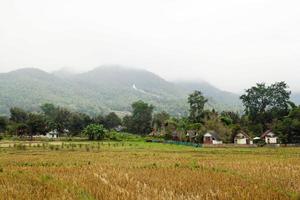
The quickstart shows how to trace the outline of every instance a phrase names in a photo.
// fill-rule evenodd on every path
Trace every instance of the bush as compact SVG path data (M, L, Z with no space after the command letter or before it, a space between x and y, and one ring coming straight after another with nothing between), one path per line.
M103 126L104 125L92 124L90 125L89 125L83 130L83 134L88 136L89 140L103 140L105 136L105 130Z

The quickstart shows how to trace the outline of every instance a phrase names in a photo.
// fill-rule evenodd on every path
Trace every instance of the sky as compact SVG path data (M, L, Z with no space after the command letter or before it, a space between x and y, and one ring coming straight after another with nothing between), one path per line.
M211 0L207 1L199 0L75 0L0 0L0 73L26 67L33 67L42 69L49 72L63 68L68 68L75 72L87 71L102 65L117 64L137 68L143 68L155 73L168 80L205 80L224 90L235 92L240 92L258 82L270 83L283 80L287 82L293 91L300 91L300 0Z

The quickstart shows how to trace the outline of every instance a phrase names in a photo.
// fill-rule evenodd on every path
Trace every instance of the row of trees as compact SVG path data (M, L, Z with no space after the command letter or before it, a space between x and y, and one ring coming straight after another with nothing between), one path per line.
M45 134L50 131L56 130L60 134L64 134L68 136L78 136L83 132L84 128L91 124L99 124L103 125L107 129L112 129L116 127L121 124L121 120L116 114L112 112L105 116L100 115L92 118L88 115L81 113L76 112L72 112L64 108L58 107L51 104L45 104L41 106L41 112L35 113L28 112L20 108L15 107L10 109L10 118L0 117L0 132L6 131L10 134L20 136L28 135L27 136L41 135Z
M50 130L56 130L61 134L65 134L69 136L76 136L82 133L87 133L87 128L91 134L88 134L90 139L102 139L101 129L112 129L119 126L125 127L125 131L136 134L145 135L149 134L150 132L159 133L168 137L175 131L186 133L191 130L199 132L199 136L209 130L215 130L225 142L232 142L234 136L238 131L242 130L253 136L259 136L266 130L271 129L278 134L282 142L287 143L296 143L300 142L300 108L290 101L290 92L285 82L279 82L271 85L259 84L248 89L241 97L245 110L243 114L236 113L228 111L219 113L214 110L207 110L205 105L208 101L200 91L196 91L189 95L187 100L190 106L189 115L178 118L174 118L165 112L153 113L154 107L142 101L137 101L132 104L132 114L125 116L121 120L117 114L112 112L105 116L100 115L93 117L82 113L72 112L64 108L58 107L51 104L44 104L41 108L41 113L30 113L18 108L11 108L10 112L11 114L9 119L0 116L0 132L6 131L20 136L25 135L31 135L44 134ZM100 130L96 134L95 129Z
M142 101L138 101L132 104L132 115L125 116L122 121L120 117L116 113L112 112L105 116L100 115L93 117L83 113L76 112L72 112L64 108L58 107L52 104L45 104L41 106L41 112L37 113L32 113L16 107L10 109L10 118L0 117L0 132L6 132L12 135L21 136L27 136L44 135L48 132L55 130L61 135L65 135L69 137L83 135L88 135L89 139L103 139L103 130L105 129L110 130L122 127L126 127L126 131L137 134L145 135L151 132L152 126L152 115L154 107Z
M246 90L244 95L240 97L243 103L245 109L243 114L228 111L219 113L214 110L209 110L205 109L205 105L208 101L200 91L196 91L189 95L188 102L190 106L189 115L188 117L176 118L171 118L168 114L163 112L154 115L153 124L154 130L158 130L158 132L164 132L165 135L171 137L170 135L174 130L183 132L183 135L190 130L193 130L199 133L199 142L204 133L209 130L213 130L216 131L224 142L233 142L234 137L238 131L242 130L254 137L259 136L267 130L273 130L273 132L277 133L282 143L300 143L300 107L297 107L290 99L291 92L289 91L286 82L279 82L268 86L264 83L258 84Z
M245 94L240 97L245 107L245 113L242 117L242 125L246 126L250 131L257 135L257 134L265 131L271 129L276 133L277 133L283 143L300 143L300 107L295 105L290 99L291 92L288 89L288 85L284 82L273 83L269 86L263 83L255 86L247 90Z

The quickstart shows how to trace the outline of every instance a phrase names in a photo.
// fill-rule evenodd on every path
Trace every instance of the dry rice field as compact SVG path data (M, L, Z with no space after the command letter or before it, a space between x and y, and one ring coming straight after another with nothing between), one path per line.
M47 143L30 145L10 144L0 148L0 200L14 199L99 199L108 200L113 199L128 200L135 199L139 200L152 199L239 199L300 199L300 148L256 148L252 149L244 148L220 148L212 149L137 142L135 143L63 143L51 144Z

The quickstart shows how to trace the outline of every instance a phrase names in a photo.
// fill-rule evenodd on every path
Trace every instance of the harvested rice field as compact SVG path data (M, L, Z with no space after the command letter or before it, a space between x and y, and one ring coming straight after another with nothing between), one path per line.
M6 144L0 147L0 200L19 199L99 199L108 200L113 199L128 200L135 199L139 200L152 199L240 199L300 199L300 148L198 148L165 144L156 144L140 142L124 143L89 143L62 143Z

